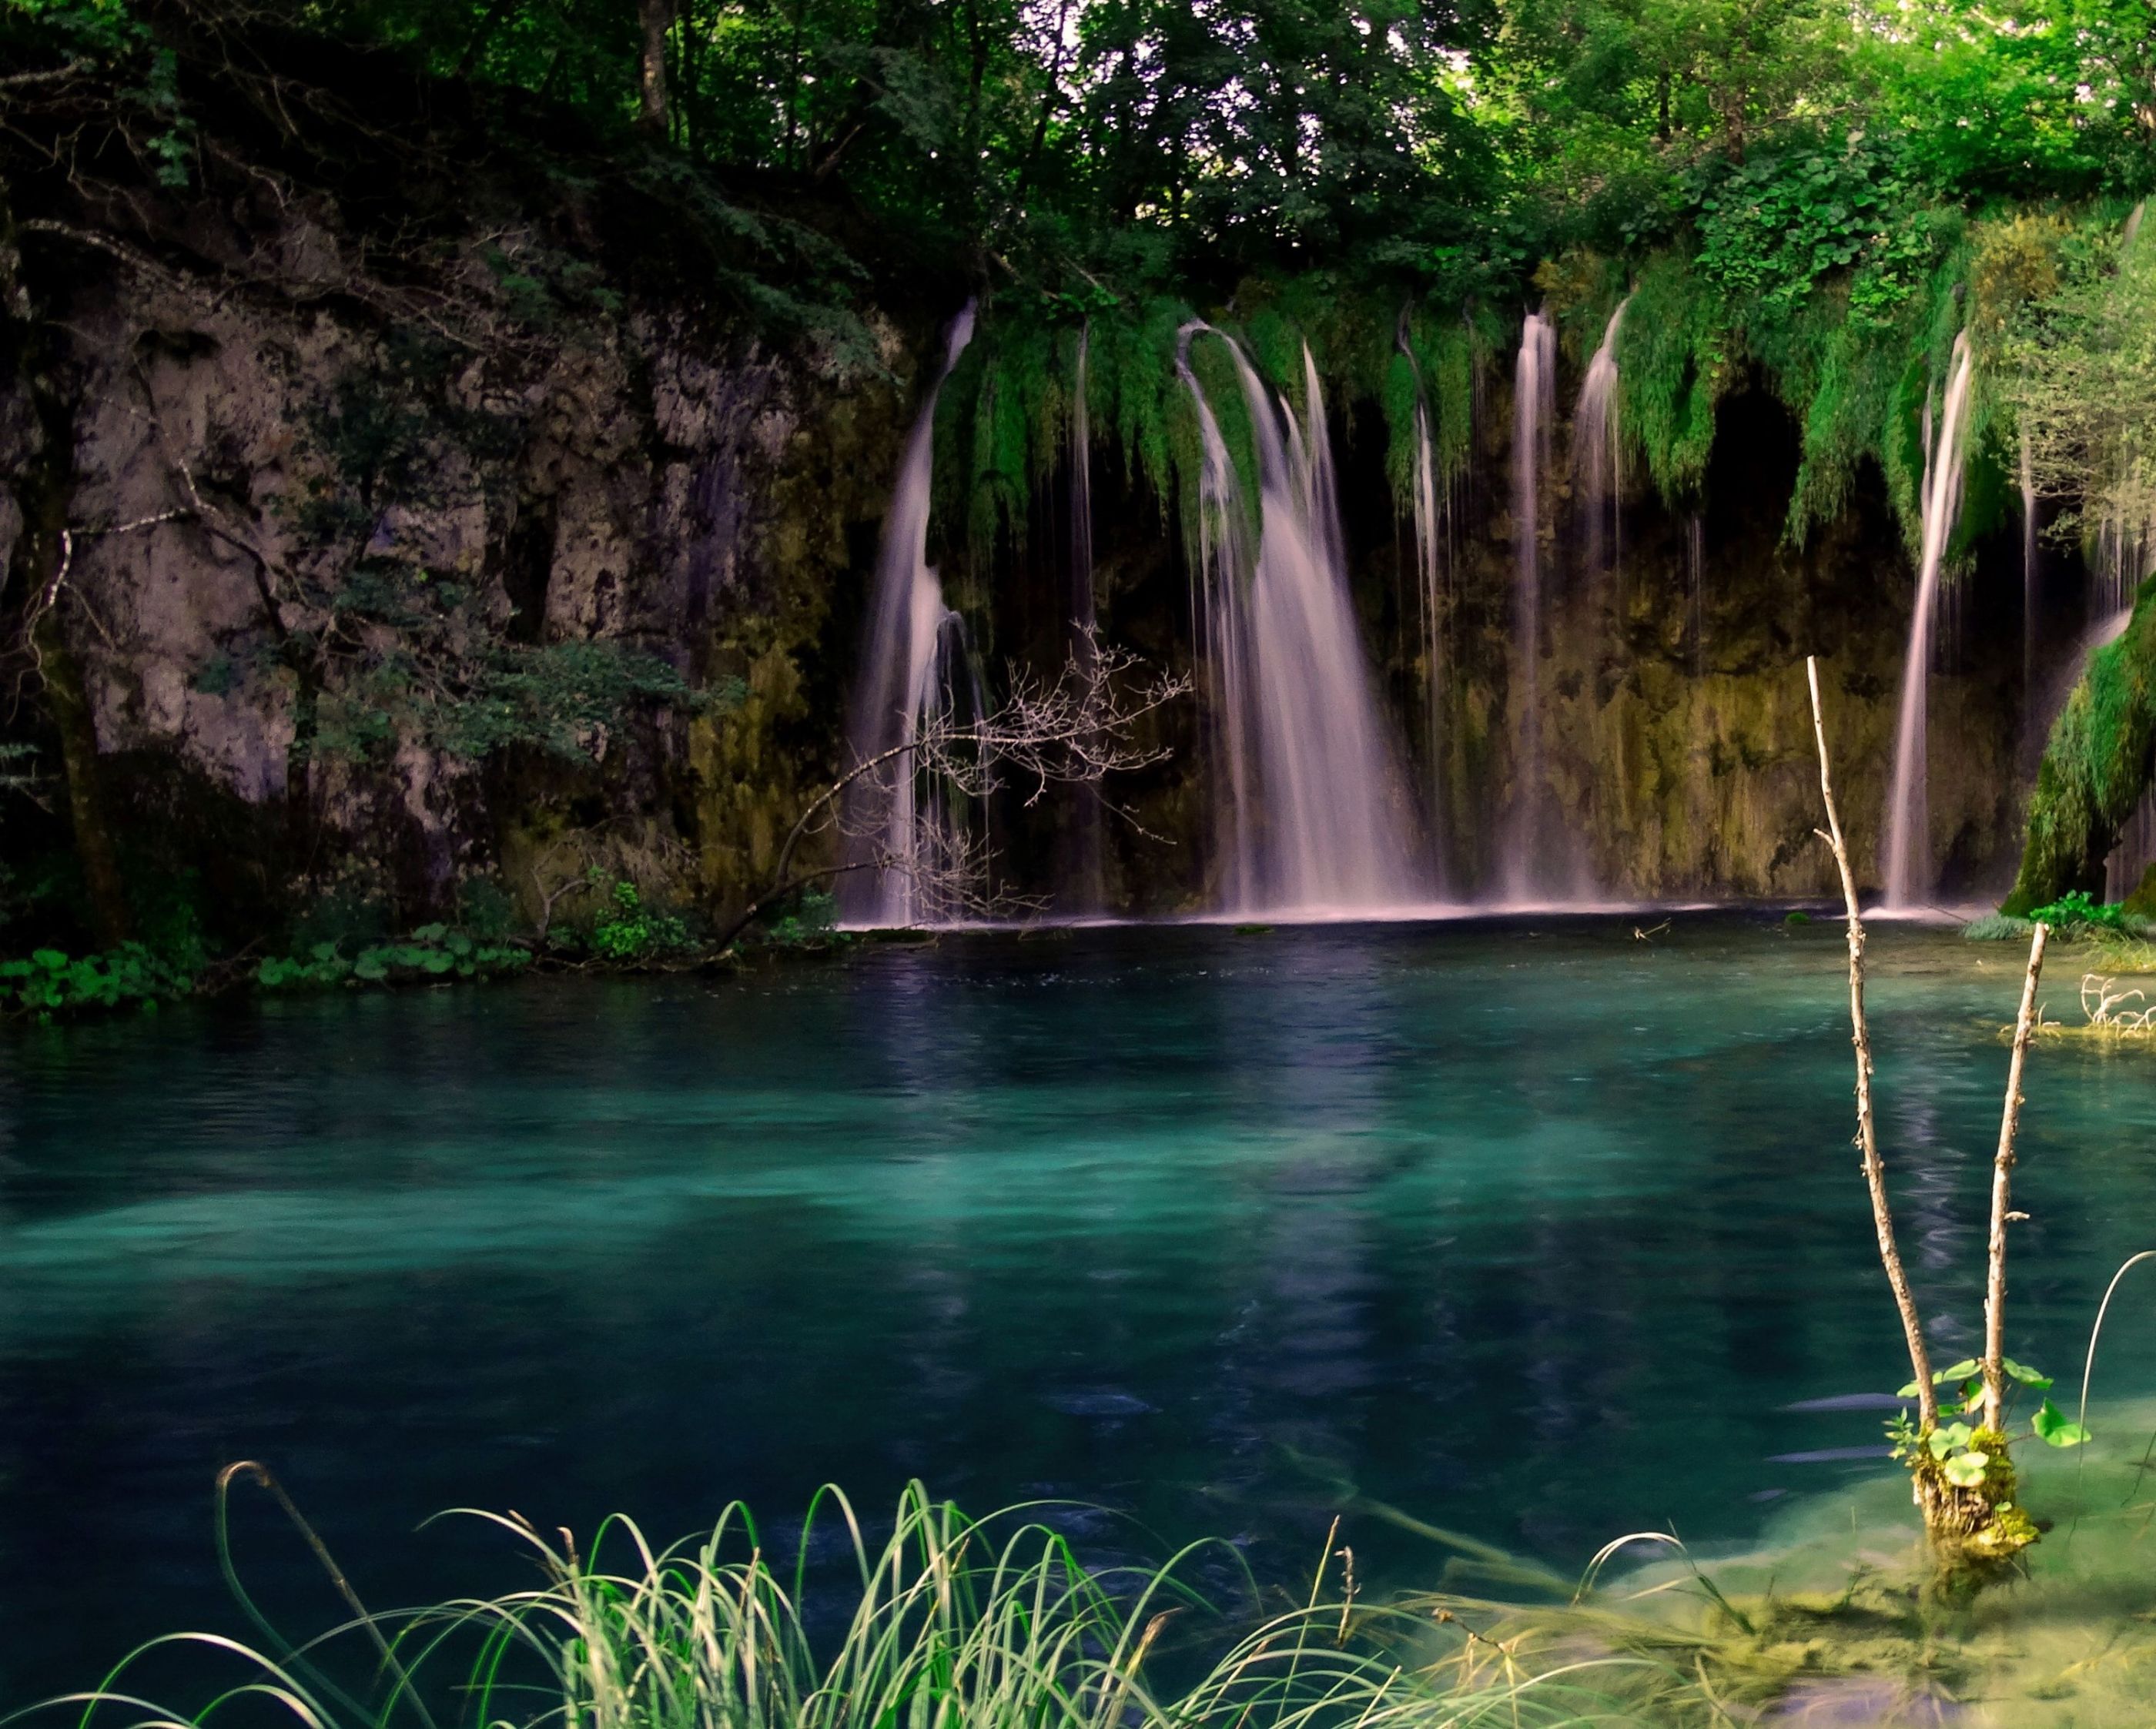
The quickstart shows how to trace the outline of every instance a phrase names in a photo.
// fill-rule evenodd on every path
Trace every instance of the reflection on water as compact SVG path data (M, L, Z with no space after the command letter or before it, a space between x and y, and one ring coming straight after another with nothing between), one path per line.
M367 1595L388 1602L518 1582L476 1534L412 1529L442 1506L514 1506L547 1526L621 1509L672 1535L746 1496L780 1529L825 1478L878 1506L912 1474L978 1508L1033 1495L1109 1503L1144 1522L1093 1537L1129 1550L1223 1533L1272 1577L1303 1573L1335 1512L1359 1496L1573 1568L1608 1535L1670 1520L1698 1542L1748 1535L1763 1501L1876 1470L1880 1394L1903 1378L1850 1135L1850 1058L1839 936L1735 918L1683 920L1666 941L1634 941L1630 921L1301 929L1251 937L1202 927L968 939L710 983L573 982L221 1007L143 1022L9 1034L0 1080L0 1704L82 1683L139 1635L220 1618L207 1502L215 1468L241 1455L273 1462ZM1886 1147L1928 1326L1943 1346L1975 1337L1984 1193L2020 959L1899 926L1874 937ZM2043 1048L2028 1090L2012 1350L2063 1372L2113 1265L2156 1239L2156 1068L2135 1054ZM304 1627L336 1613L297 1546L250 1508L238 1533L249 1573ZM1358 1564L1381 1579L1430 1575L1440 1558L1351 1507ZM2106 1347L2109 1392L2148 1390L2156 1345L2122 1328Z

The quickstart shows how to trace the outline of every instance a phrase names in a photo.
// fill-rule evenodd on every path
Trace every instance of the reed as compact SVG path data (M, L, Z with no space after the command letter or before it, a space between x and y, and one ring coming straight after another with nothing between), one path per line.
M842 1492L827 1488L813 1505L790 1567L775 1558L747 1507L731 1506L706 1537L658 1549L630 1520L610 1519L586 1546L513 1515L458 1510L499 1528L539 1565L531 1588L392 1614L367 1613L318 1543L316 1551L355 1613L346 1624L304 1645L285 1639L226 1571L260 1639L254 1647L212 1634L177 1634L138 1647L94 1690L38 1707L48 1718L66 1710L79 1726L177 1729L272 1715L313 1729L442 1729L449 1723L573 1729L1430 1729L1489 1723L1538 1729L1572 1724L1674 1721L1662 1707L1697 1694L1666 1650L1519 1639L1513 1649L1468 1629L1472 1620L1512 1612L1460 1598L1360 1606L1351 1578L1342 1596L1322 1565L1306 1596L1269 1612L1229 1545L1196 1544L1157 1567L1091 1568L1037 1506L973 1520L913 1484L880 1543ZM233 1665L234 1675L189 1709L161 1706L141 1691L141 1677L174 1646ZM854 1577L844 1590L808 1577L808 1555L841 1547ZM1240 1573L1235 1603L1215 1605L1190 1582L1200 1566ZM312 1543L312 1531L264 1470L238 1466L220 1484L220 1511L235 1480L267 1487ZM372 1680L351 1685L355 1655Z

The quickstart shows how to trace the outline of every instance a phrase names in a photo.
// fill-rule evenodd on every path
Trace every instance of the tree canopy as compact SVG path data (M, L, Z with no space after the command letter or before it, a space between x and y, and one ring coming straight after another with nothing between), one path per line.
M1696 239L1715 267L1743 285L1861 263L1922 203L2141 195L2156 176L2156 23L2143 0L2026 0L2005 13L1966 0L304 0L270 11L249 0L8 0L14 13L83 38L189 17L280 23L406 54L429 72L578 110L599 126L655 130L680 159L774 198L804 191L848 199L870 218L996 280L1083 296L1087 284L1230 281L1251 269L1326 268L1455 292L1567 248Z

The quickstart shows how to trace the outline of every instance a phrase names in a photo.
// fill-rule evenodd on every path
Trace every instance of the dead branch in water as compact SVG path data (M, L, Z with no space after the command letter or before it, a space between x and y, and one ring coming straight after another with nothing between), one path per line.
M1831 848L1839 871L1846 909L1851 1022L1856 1056L1856 1091L1859 1144L1871 1205L1879 1253L1899 1312L1918 1396L1921 1427L1928 1431L1938 1424L1938 1398L1920 1320L1897 1241L1877 1142L1871 1092L1873 1065L1864 1000L1866 934L1860 914L1856 888L1833 791L1815 657L1807 656L1806 667L1828 829L1815 831Z
M1985 1352L1982 1363L1984 1388L1984 1422L1985 1429L2004 1434L2003 1338L2005 1287L2006 1225L2014 1215L2010 1212L2010 1174L2015 1161L2015 1142L2023 1096L2021 1086L2029 1043L2038 1012L2036 995L2049 929L2041 921L2035 926L2023 994L2017 1015L1999 1142L1995 1157L1989 1239Z

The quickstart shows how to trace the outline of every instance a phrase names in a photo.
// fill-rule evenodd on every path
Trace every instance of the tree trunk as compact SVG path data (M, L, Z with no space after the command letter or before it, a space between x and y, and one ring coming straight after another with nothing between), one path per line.
M667 38L675 18L678 0L639 0L641 41L639 60L639 126L659 136L665 137L669 132L670 114L666 59Z

